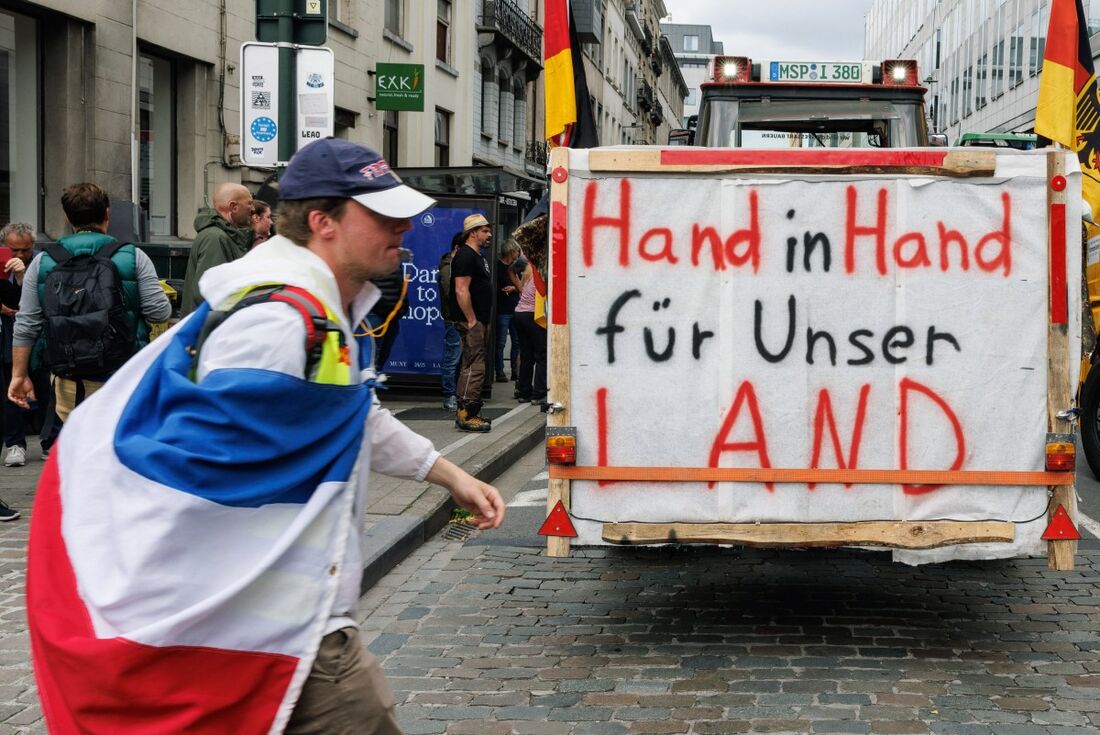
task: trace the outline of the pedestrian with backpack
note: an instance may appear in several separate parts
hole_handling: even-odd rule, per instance
[[[8,392],[9,400],[26,409],[36,397],[29,372],[30,356],[37,340],[44,340],[43,354],[53,377],[57,418],[66,423],[71,411],[100,386],[149,340],[148,324],[167,321],[172,310],[149,257],[133,244],[123,244],[107,234],[109,219],[109,196],[94,183],[80,183],[67,187],[61,197],[63,211],[74,232],[49,245],[26,266],[19,309],[14,324],[12,377]]]

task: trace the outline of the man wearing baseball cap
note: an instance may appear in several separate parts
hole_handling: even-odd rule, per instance
[[[492,287],[489,266],[481,252],[490,242],[493,230],[484,215],[476,213],[466,217],[463,224],[464,245],[456,251],[451,261],[453,312],[460,316],[457,326],[462,342],[462,357],[457,387],[456,427],[463,431],[486,432],[491,431],[491,424],[479,415],[482,405],[482,391],[486,373],[488,338],[488,325],[495,296]]]
[[[354,328],[379,296],[370,279],[394,271],[411,218],[435,202],[402,183],[376,151],[332,138],[310,144],[293,157],[281,182],[277,235],[239,260],[208,270],[199,282],[205,304],[138,355],[73,413],[40,481],[29,546],[36,562],[30,571],[27,607],[43,709],[51,731],[152,731],[170,720],[174,732],[397,733],[393,696],[376,660],[363,647],[355,621],[362,571],[361,529],[370,471],[439,484],[486,529],[500,526],[505,508],[498,492],[439,455],[430,442],[402,424],[378,403],[369,346],[358,352]],[[81,524],[61,524],[61,514],[77,513]]]

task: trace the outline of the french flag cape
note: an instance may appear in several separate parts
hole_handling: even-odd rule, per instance
[[[278,372],[254,369],[215,369],[199,385],[189,380],[190,354],[207,309],[206,305],[138,354],[70,416],[38,485],[29,541],[27,601],[34,669],[50,733],[229,733],[238,734],[282,732],[311,666],[336,595],[340,564],[352,525],[353,481],[371,401],[372,384],[340,386],[318,384]]]

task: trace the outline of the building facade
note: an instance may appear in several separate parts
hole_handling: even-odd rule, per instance
[[[33,223],[45,240],[65,235],[66,226],[58,200],[69,183],[88,180],[104,186],[112,197],[112,218],[128,211],[143,225],[146,241],[171,242],[192,238],[195,210],[207,203],[216,184],[239,180],[255,188],[273,171],[241,164],[241,44],[256,39],[256,0],[45,0],[17,2],[0,0],[0,185],[0,224],[15,220]],[[494,164],[531,176],[526,154],[530,143],[542,143],[542,114],[532,102],[541,76],[541,32],[536,0],[328,0],[327,42],[335,57],[335,136],[380,149],[397,169]],[[376,65],[381,62],[423,64],[424,111],[385,111],[376,104]],[[479,115],[485,87],[493,89],[492,116]],[[482,83],[486,59],[494,63],[492,82]],[[498,120],[502,110],[510,119],[504,127]]]
[[[920,75],[928,91],[927,100],[932,132],[945,133],[952,144],[965,132],[1033,132],[1037,97],[1050,12],[1050,0],[875,0],[865,20],[865,59],[916,58]],[[1094,54],[1100,42],[1100,0],[1083,0]]]
[[[579,28],[590,28],[590,34],[581,36],[586,75],[601,145],[640,144],[662,144],[667,141],[669,132],[681,126],[683,100],[687,93],[687,87],[660,33],[659,19],[667,14],[663,0],[587,0],[572,4]]]
[[[676,62],[685,81],[688,91],[684,104],[683,114],[685,121],[687,117],[698,114],[699,108],[701,84],[707,79],[709,67],[713,57],[724,53],[723,42],[713,40],[712,30],[709,25],[701,25],[661,23],[661,33],[667,36]]]
[[[538,0],[478,0],[478,54],[472,99],[473,127],[472,133],[473,163],[477,165],[502,166],[507,171],[545,178],[544,110],[541,105],[542,37],[542,2]]]

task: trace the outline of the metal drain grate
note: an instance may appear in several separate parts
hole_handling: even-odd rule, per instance
[[[464,542],[470,538],[477,529],[476,527],[465,523],[449,523],[443,534],[444,538],[448,540]]]

